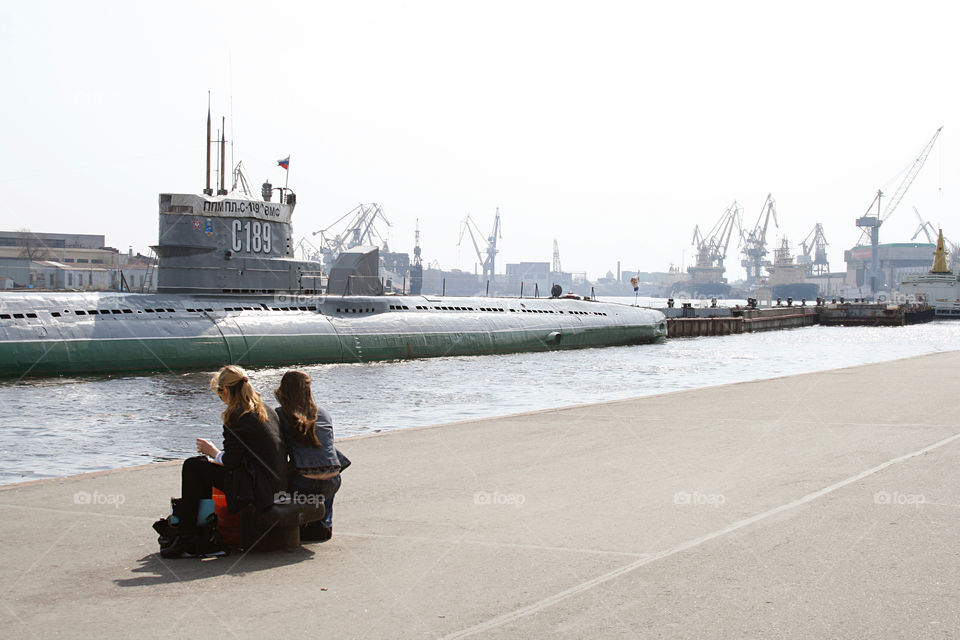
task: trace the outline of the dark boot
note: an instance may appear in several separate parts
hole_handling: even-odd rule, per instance
[[[211,514],[205,522],[190,529],[185,528],[181,531],[178,530],[167,546],[161,546],[160,555],[164,558],[172,559],[221,556],[230,554],[217,528],[217,519],[215,514]]]
[[[200,557],[206,557],[228,555],[229,551],[220,534],[217,525],[217,518],[215,514],[211,514],[203,524],[198,526],[195,538],[195,546],[192,551],[193,555]]]
[[[173,513],[170,516],[157,520],[152,526],[159,536],[158,541],[161,548],[168,546],[179,533],[179,524],[180,520],[179,516],[175,514],[179,511],[178,506],[180,499],[176,498],[171,498],[171,505]]]
[[[192,551],[196,545],[195,538],[196,538],[195,534],[185,534],[177,535],[169,541],[166,546],[161,546],[160,552],[160,556],[167,559],[178,559],[186,557],[193,557]]]
[[[315,521],[301,526],[301,540],[305,542],[326,542],[332,538],[332,527],[328,527],[321,521]]]
[[[161,520],[153,525],[160,535],[158,539],[160,546],[160,555],[164,558],[172,558],[192,557],[197,545],[197,527],[195,513],[191,518],[180,499],[171,499],[173,514],[165,520]]]

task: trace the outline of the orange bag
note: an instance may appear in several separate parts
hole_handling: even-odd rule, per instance
[[[238,546],[240,543],[240,514],[231,514],[228,512],[225,494],[214,487],[211,494],[214,502],[218,525],[218,530],[225,544],[232,546]]]

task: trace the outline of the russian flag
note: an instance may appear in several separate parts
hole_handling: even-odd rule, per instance
[[[285,170],[289,170],[289,165],[290,157],[289,154],[286,158],[278,160],[278,165],[285,169]]]

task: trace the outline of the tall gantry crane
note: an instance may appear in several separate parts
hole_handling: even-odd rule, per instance
[[[384,214],[381,207],[377,203],[360,204],[342,216],[327,228],[313,232],[312,236],[321,235],[320,251],[327,266],[331,266],[342,251],[359,246],[370,245],[385,245],[386,241],[377,228],[375,223],[379,218],[388,226],[392,226]],[[349,217],[352,216],[343,229],[338,233],[332,230]]]
[[[562,273],[561,267],[560,256],[558,244],[557,239],[553,239],[553,251],[552,272],[558,274]]]
[[[871,293],[876,294],[878,290],[884,286],[885,280],[884,273],[880,270],[878,253],[879,237],[879,228],[894,211],[922,168],[934,145],[943,127],[940,126],[913,163],[892,197],[888,201],[886,207],[881,211],[881,200],[884,195],[882,191],[878,190],[866,213],[856,220],[856,225],[862,229],[861,243],[868,235],[871,245],[871,263],[869,277]],[[871,212],[876,204],[876,213]]]
[[[718,269],[721,277],[725,268],[724,263],[733,231],[737,230],[738,234],[742,233],[741,227],[742,209],[736,200],[726,210],[710,230],[705,237],[696,225],[691,245],[696,246],[696,266],[690,269],[704,269],[709,268]]]
[[[457,247],[459,247],[462,242],[465,233],[469,233],[479,261],[483,266],[483,279],[493,283],[495,275],[495,257],[498,252],[497,240],[502,238],[499,209],[497,207],[493,228],[486,240],[482,253],[476,237],[484,237],[477,226],[468,213],[462,224]]]
[[[828,245],[821,223],[816,223],[814,228],[801,243],[802,253],[798,259],[798,263],[811,265],[811,274],[816,275],[822,275],[830,273],[829,265],[826,253],[826,248]],[[810,253],[814,254],[812,260]]]
[[[770,265],[769,261],[763,261],[768,252],[766,238],[770,217],[774,220],[775,227],[779,228],[776,213],[776,206],[772,194],[768,194],[760,213],[756,224],[753,229],[742,234],[743,249],[741,253],[745,256],[740,265],[746,268],[748,286],[752,285],[762,277],[762,267]]]

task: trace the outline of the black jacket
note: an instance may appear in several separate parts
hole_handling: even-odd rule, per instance
[[[267,421],[261,423],[253,413],[248,413],[233,421],[233,425],[224,425],[224,446],[221,461],[226,470],[225,485],[229,513],[235,513],[252,503],[259,509],[268,508],[274,501],[276,494],[286,489],[288,474],[286,446],[280,434],[276,413],[267,409]]]

